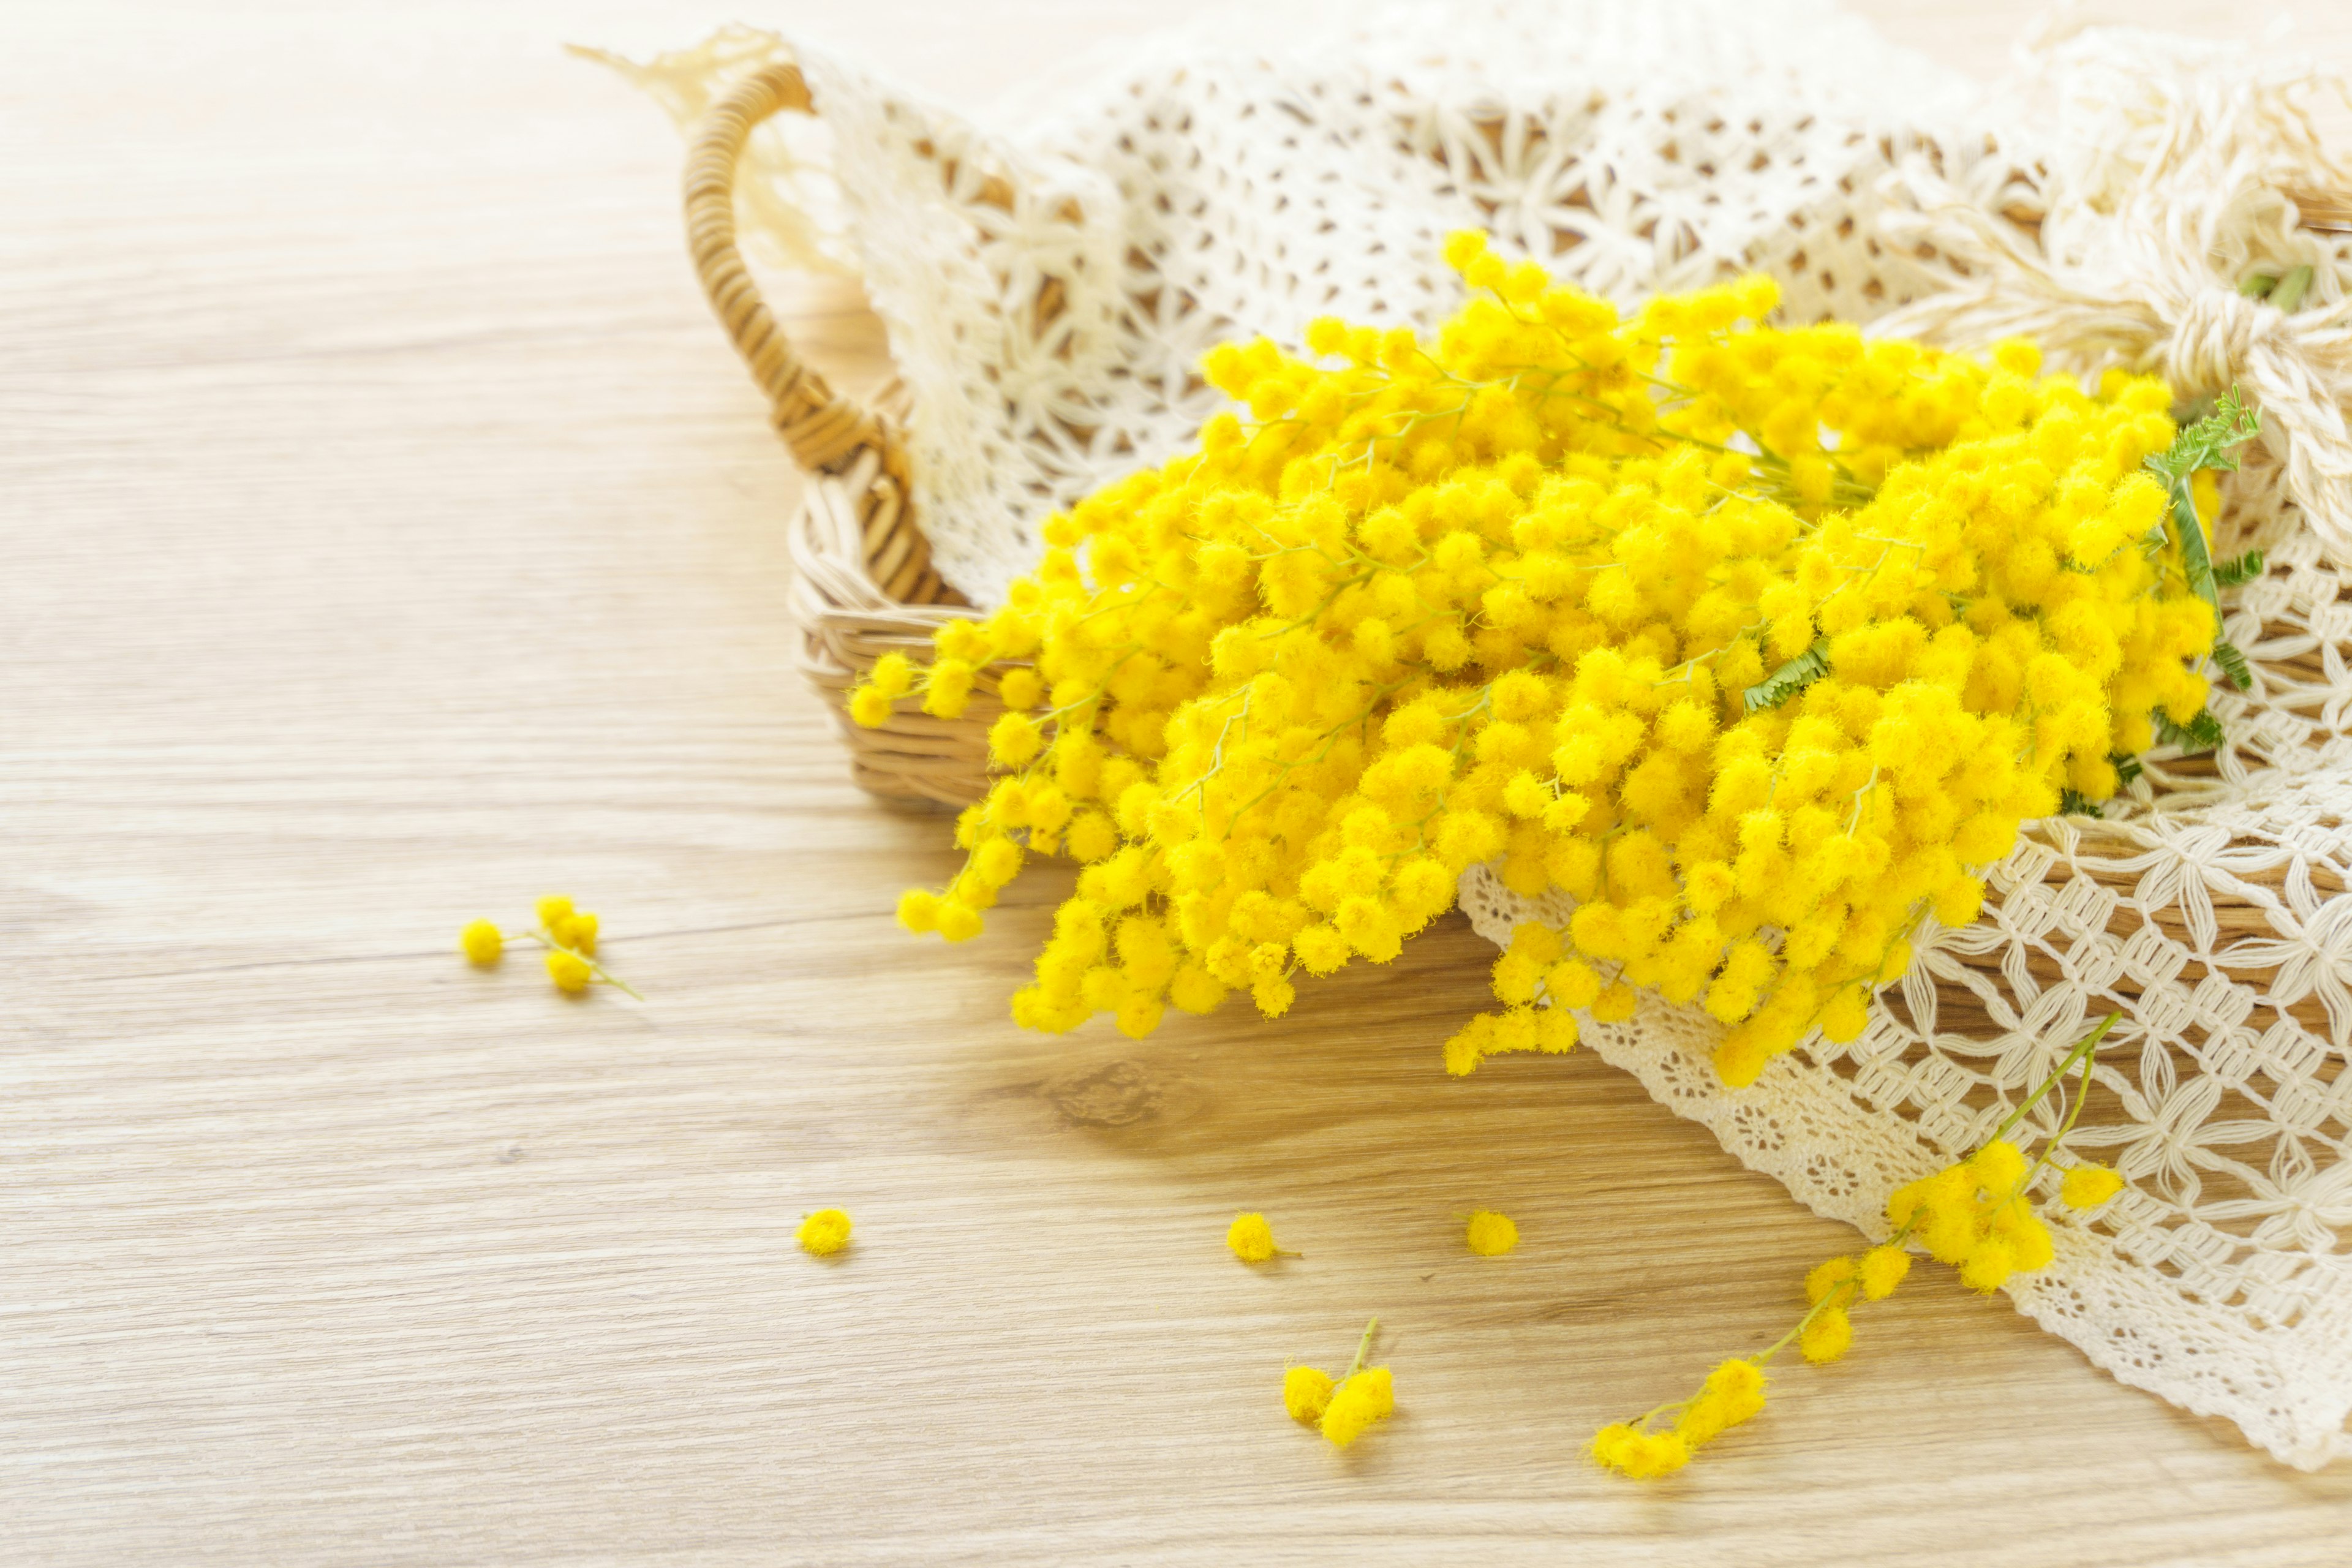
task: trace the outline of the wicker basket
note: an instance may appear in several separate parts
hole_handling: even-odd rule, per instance
[[[809,479],[805,500],[792,525],[793,611],[802,634],[801,671],[826,704],[850,753],[854,779],[870,794],[892,803],[960,808],[985,792],[987,725],[1000,713],[993,676],[984,671],[963,716],[950,721],[904,710],[877,730],[856,727],[846,717],[847,692],[887,651],[926,652],[939,625],[978,614],[932,570],[929,543],[913,521],[896,391],[886,391],[879,409],[866,409],[836,394],[801,361],[756,289],[735,244],[734,190],[737,162],[751,129],[780,110],[814,110],[799,69],[775,65],[751,75],[711,108],[691,146],[685,176],[685,210],[691,254],[714,310],[773,408],[772,423]]]

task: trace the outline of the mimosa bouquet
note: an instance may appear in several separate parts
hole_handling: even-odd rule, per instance
[[[1199,448],[1102,490],[1046,524],[1047,555],[992,616],[941,627],[933,661],[885,658],[850,703],[859,722],[882,724],[902,700],[952,717],[984,666],[1007,660],[989,747],[1001,776],[956,825],[967,863],[944,891],[907,894],[902,921],[961,941],[1031,855],[1064,852],[1087,867],[1013,1012],[1024,1025],[1062,1031],[1102,1014],[1140,1037],[1173,1005],[1206,1013],[1236,990],[1278,1018],[1305,978],[1387,959],[1448,908],[1465,868],[1493,860],[1514,892],[1574,900],[1566,927],[1522,924],[1492,973],[1498,1003],[1444,1044],[1447,1070],[1467,1074],[1489,1053],[1570,1048],[1578,1013],[1623,1018],[1640,986],[1728,1024],[1716,1066],[1736,1086],[1813,1030],[1853,1039],[1874,992],[1905,972],[1920,921],[1968,925],[2023,820],[2097,809],[2155,742],[2210,736],[2205,665],[2243,666],[2217,633],[2214,585],[2259,570],[2259,559],[2213,564],[2197,503],[2257,423],[2233,398],[2184,433],[2162,381],[2110,372],[2089,392],[2014,340],[1980,360],[1825,325],[1769,328],[1776,286],[1760,276],[1620,311],[1462,232],[1446,252],[1475,296],[1433,339],[1318,320],[1301,360],[1264,341],[1213,351],[1203,373],[1247,412],[1210,420]]]

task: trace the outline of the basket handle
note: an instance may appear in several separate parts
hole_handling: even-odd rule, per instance
[[[905,459],[898,435],[889,420],[832,391],[824,380],[802,362],[758,290],[737,248],[733,187],[738,160],[751,130],[782,109],[815,112],[810,93],[798,66],[783,62],[763,68],[744,79],[709,110],[691,143],[684,177],[684,204],[690,252],[711,306],[772,406],[772,423],[800,467],[811,473],[836,473],[849,465],[862,448],[878,452],[884,471],[905,484]]]

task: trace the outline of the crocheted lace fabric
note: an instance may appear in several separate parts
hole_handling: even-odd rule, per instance
[[[2129,1187],[2089,1220],[2041,1197],[2057,1239],[2054,1264],[2008,1287],[2018,1306],[2123,1380],[2238,1426],[2286,1463],[2312,1468],[2351,1449],[2352,1139],[2352,604],[2345,431],[2352,248],[2297,226],[2296,188],[2350,188],[2305,121],[2309,68],[2116,31],[2045,43],[2018,79],[1978,89],[1807,0],[1556,0],[1541,7],[1415,0],[1171,33],[1037,90],[982,128],[841,58],[743,28],[629,71],[688,122],[744,68],[797,59],[821,115],[763,131],[746,163],[743,218],[774,260],[861,272],[910,398],[914,496],[943,576],[985,605],[1035,558],[1042,518],[1115,476],[1177,451],[1218,402],[1192,368],[1213,342],[1261,332],[1295,344],[1316,315],[1431,326],[1459,297],[1436,252],[1447,231],[1471,225],[1619,303],[1759,268],[1780,279],[1789,318],[1842,317],[1962,345],[2028,330],[2065,366],[2161,369],[2189,398],[2242,381],[2267,416],[2265,444],[2227,489],[2221,549],[2268,548],[2271,568],[2229,605],[2227,633],[2253,660],[2253,690],[2214,694],[2230,742],[2215,756],[2158,756],[2106,819],[2050,820],[1993,873],[1984,917],[1964,931],[1927,927],[1915,967],[1850,1046],[1812,1039],[1742,1092],[1725,1089],[1708,1064],[1714,1021],[1660,1003],[1586,1039],[1814,1209],[1882,1237],[1887,1192],[1976,1145],[2097,1017],[2120,1010],[2071,1147],[2118,1168]],[[1558,901],[1525,902],[1474,870],[1462,898],[1478,930],[1499,942],[1519,920],[1566,922]],[[2314,280],[2294,317],[2239,294],[2241,278],[2305,266]]]

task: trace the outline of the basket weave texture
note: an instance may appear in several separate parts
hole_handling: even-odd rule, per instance
[[[761,298],[738,248],[734,200],[737,164],[751,129],[780,110],[814,111],[799,68],[781,64],[755,71],[711,107],[691,148],[685,176],[685,210],[690,252],[712,307],[772,407],[772,425],[810,479],[803,507],[792,523],[793,613],[802,634],[800,670],[827,707],[849,752],[856,784],[886,802],[958,807],[978,799],[986,790],[986,727],[1000,713],[993,671],[983,671],[963,715],[948,721],[907,709],[876,730],[856,726],[846,717],[847,693],[885,653],[927,651],[939,625],[977,613],[933,569],[930,549],[913,516],[902,427],[892,408],[868,409],[838,394],[801,360]]]

